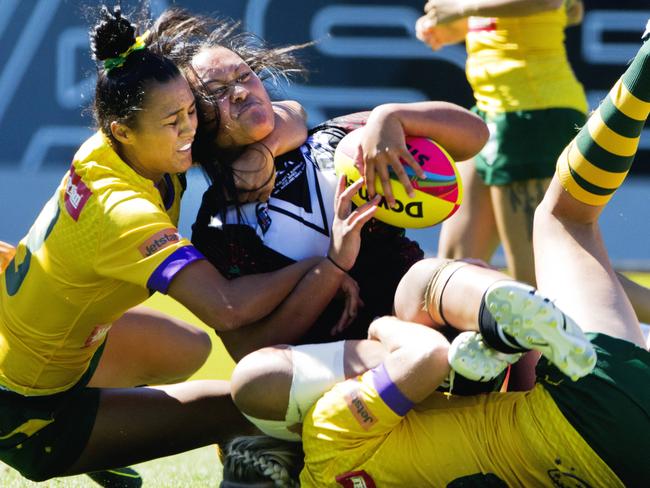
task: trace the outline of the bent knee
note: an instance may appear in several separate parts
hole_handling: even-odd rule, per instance
[[[425,299],[426,291],[433,274],[443,265],[450,260],[435,258],[428,258],[415,263],[402,278],[396,290],[394,300],[394,307],[395,315],[402,320],[415,322],[432,327],[434,323],[425,306]]]
[[[293,367],[291,359],[289,346],[275,346],[261,349],[247,355],[236,365],[231,378],[231,394],[234,402],[241,411],[251,416],[273,420],[284,419],[289,398],[289,394],[293,377]],[[270,393],[260,394],[261,390]]]

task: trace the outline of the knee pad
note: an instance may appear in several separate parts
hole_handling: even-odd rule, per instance
[[[344,351],[345,341],[338,342],[295,346],[290,347],[292,355],[293,374],[288,405],[284,420],[268,420],[256,418],[245,414],[243,415],[263,432],[272,437],[292,441],[300,441],[301,435],[293,429],[296,424],[302,424],[306,413],[321,396],[339,382],[345,380],[344,369]]]

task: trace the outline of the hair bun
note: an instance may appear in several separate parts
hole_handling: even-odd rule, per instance
[[[126,18],[122,16],[121,7],[117,4],[112,12],[104,5],[101,9],[99,22],[93,27],[90,33],[90,39],[91,49],[94,58],[98,61],[102,61],[106,59],[116,57],[128,49],[135,41],[136,27]]]

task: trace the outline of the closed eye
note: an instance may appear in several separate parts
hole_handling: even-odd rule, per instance
[[[228,90],[228,86],[221,86],[216,88],[212,88],[211,91],[212,96],[218,99],[223,97],[227,94]]]

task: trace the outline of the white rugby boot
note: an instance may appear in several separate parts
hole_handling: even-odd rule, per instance
[[[491,381],[502,373],[509,364],[513,364],[521,357],[521,353],[508,354],[500,352],[485,344],[480,333],[473,331],[466,331],[459,334],[451,343],[448,352],[448,361],[451,368],[457,373],[471,380],[482,382]]]
[[[490,287],[484,297],[486,307],[502,331],[513,337],[521,347],[538,351],[565,374],[575,381],[591,372],[596,365],[596,353],[591,343],[576,323],[553,304],[551,300],[542,296],[539,292],[530,286],[512,281],[499,281]]]

